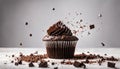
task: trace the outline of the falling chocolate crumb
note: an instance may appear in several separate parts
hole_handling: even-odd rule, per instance
[[[31,61],[29,64],[29,67],[34,67],[34,65]]]
[[[29,34],[30,37],[32,37],[32,34]]]
[[[56,8],[51,9],[54,11],[55,9]]]
[[[95,25],[93,24],[89,26],[91,28],[89,29],[94,29],[95,27]]]
[[[20,47],[21,46],[24,44],[20,43]]]
[[[25,25],[28,25],[28,22],[26,22]]]
[[[102,41],[101,44],[102,46],[106,46],[105,45]]]
[[[115,63],[111,62],[108,62],[107,65],[108,67],[115,68]]]
[[[58,69],[58,67],[54,67],[54,69]]]

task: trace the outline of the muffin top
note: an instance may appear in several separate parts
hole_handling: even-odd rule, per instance
[[[51,26],[50,27],[47,31],[48,36],[47,34],[43,39],[43,41],[77,41],[78,39],[75,35],[74,37],[70,29],[64,24],[60,21],[58,21],[58,22],[54,24]]]

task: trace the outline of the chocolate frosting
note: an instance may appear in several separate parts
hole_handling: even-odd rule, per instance
[[[50,27],[47,31],[48,35],[53,36],[60,36],[64,35],[68,36],[72,36],[72,33],[70,29],[60,21],[58,21],[58,22]]]
[[[50,27],[47,31],[48,35],[46,35],[43,39],[43,41],[76,41],[79,39],[75,36],[71,36],[73,35],[70,29],[64,24],[60,21],[59,21],[51,26]]]

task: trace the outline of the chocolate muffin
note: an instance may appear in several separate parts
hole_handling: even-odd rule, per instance
[[[46,35],[43,39],[44,43],[45,41],[47,53],[49,58],[62,59],[73,58],[76,45],[76,44],[78,40],[78,39],[75,35],[74,37],[70,29],[64,24],[60,21],[58,21],[58,22],[54,24],[51,26],[50,27],[47,31],[48,35]]]

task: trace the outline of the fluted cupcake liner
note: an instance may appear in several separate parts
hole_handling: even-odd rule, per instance
[[[73,58],[75,50],[75,49],[77,42],[78,41],[45,41],[47,53],[49,58],[62,59]]]

